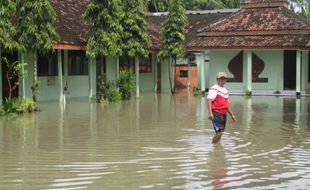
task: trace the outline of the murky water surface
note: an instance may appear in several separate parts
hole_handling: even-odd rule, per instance
[[[211,140],[214,133],[207,116],[207,102],[205,98],[195,97],[189,97],[184,93],[173,96],[166,94],[157,95],[145,93],[142,99],[110,104],[105,106],[88,102],[84,100],[69,100],[64,110],[57,102],[46,102],[40,104],[42,111],[38,113],[19,116],[1,117],[0,122],[0,189],[7,190],[22,189],[37,190],[71,190],[82,189],[103,190],[172,189],[185,189],[189,190],[208,189],[310,189],[310,98],[297,99],[288,97],[255,97],[251,98],[231,96],[230,101],[238,121],[234,123],[229,119],[227,125],[227,129],[220,143],[212,145]]]

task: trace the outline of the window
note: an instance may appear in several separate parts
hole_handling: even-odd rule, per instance
[[[180,70],[180,78],[187,78],[188,76],[188,70]]]
[[[128,70],[132,70],[130,71],[135,72],[135,58],[133,57],[125,56],[121,56],[123,57],[119,57],[119,66],[120,71]]]
[[[69,51],[68,54],[68,74],[71,75],[88,75],[88,63],[86,57],[86,52],[84,51]]]
[[[148,57],[144,58],[146,57],[140,58],[139,71],[141,73],[151,73],[152,71],[152,55],[153,54],[149,53]]]
[[[127,56],[123,56],[119,58],[120,71],[121,70],[132,70],[130,71],[135,72],[135,59],[136,58]],[[152,71],[152,57],[150,53],[147,58],[141,57],[140,59],[139,68],[139,72],[142,73],[151,73]]]
[[[196,64],[196,56],[194,54],[190,54],[189,58],[190,66],[195,66]]]
[[[58,74],[58,66],[57,57],[57,53],[56,51],[45,54],[38,54],[37,58],[38,62],[37,61],[38,70],[37,72],[38,76],[57,76]]]

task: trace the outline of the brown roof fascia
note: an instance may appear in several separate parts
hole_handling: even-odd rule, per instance
[[[68,50],[86,50],[86,46],[77,45],[65,44],[57,44],[53,45],[54,50],[55,49]]]
[[[305,35],[310,34],[310,30],[292,30],[290,31],[287,30],[283,31],[251,31],[225,32],[205,32],[197,35],[200,36],[205,36],[209,37],[214,36],[220,36],[218,37],[225,36],[258,36],[283,35]]]

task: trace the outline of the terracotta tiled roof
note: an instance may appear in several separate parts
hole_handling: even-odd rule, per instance
[[[310,35],[283,35],[281,36],[236,36],[214,37],[201,37],[194,40],[188,44],[188,48],[192,51],[202,51],[208,49],[297,49],[310,49]]]
[[[279,2],[288,2],[285,0],[243,0],[243,3],[242,0],[241,1],[243,5],[244,4],[252,4],[256,3],[254,4],[259,3],[264,3]]]
[[[58,33],[61,37],[61,42],[60,40],[59,44],[64,45],[75,45],[84,46],[86,45],[85,34],[86,30],[89,26],[86,21],[82,19],[82,15],[85,10],[88,1],[86,0],[51,0],[51,3],[57,15],[57,24],[56,29]]]
[[[306,48],[310,49],[309,38],[310,24],[304,19],[283,7],[258,8],[250,8],[238,10],[204,11],[188,12],[189,26],[186,30],[186,42],[188,50],[192,51],[210,49],[221,49],[232,48],[236,49],[249,48]],[[61,37],[61,41],[56,45],[71,45],[85,48],[86,44],[85,34],[90,25],[81,17],[86,7],[88,0],[51,0],[52,5],[57,14],[57,31]],[[151,43],[150,50],[157,51],[160,49],[160,27],[167,14],[158,13],[148,15],[148,33],[151,39]],[[255,2],[258,0],[247,0]]]
[[[200,30],[199,31],[200,35],[208,35],[208,32],[239,32],[243,31],[243,32],[266,31],[273,31],[271,32],[277,31],[306,30],[310,30],[310,24],[303,18],[295,14],[291,11],[285,8],[256,8],[252,9],[243,9],[227,17]]]
[[[229,15],[238,10],[234,9],[231,9],[233,10],[219,11],[190,11],[187,13],[189,24],[185,31],[186,39],[186,44],[188,44],[193,40],[197,39],[198,38],[197,34],[197,30],[198,30],[209,24],[214,22],[217,20],[224,18]],[[160,48],[160,27],[164,21],[166,17],[166,14],[162,13],[157,13],[153,14],[149,14],[148,17],[148,23],[149,35],[151,38],[152,43],[150,49],[153,50],[159,50]]]
[[[310,23],[301,17],[284,7],[270,7],[266,8],[254,8],[244,9],[232,14],[227,17],[212,24],[198,31],[199,39],[193,41],[188,45],[190,49],[194,50],[215,49],[225,49],[262,48],[269,49],[273,48],[286,49],[292,49],[296,48],[301,49],[309,49],[310,29]]]

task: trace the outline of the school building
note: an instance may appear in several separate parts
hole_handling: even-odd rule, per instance
[[[220,71],[226,72],[228,76],[227,88],[233,93],[271,94],[310,95],[310,69],[309,65],[310,35],[310,23],[289,9],[287,1],[281,0],[245,0],[240,9],[234,9],[203,11],[187,11],[189,25],[186,30],[186,43],[187,51],[192,55],[186,60],[178,60],[177,71],[177,86],[181,88],[187,88],[187,81],[191,82],[191,87],[197,87],[206,91],[214,84],[216,73]],[[107,80],[118,78],[119,69],[135,69],[134,59],[127,57],[114,58],[110,57],[91,59],[86,58],[86,41],[85,34],[89,24],[81,18],[87,4],[87,0],[64,0],[60,1],[50,0],[57,14],[57,31],[61,38],[60,42],[54,45],[55,52],[45,55],[37,55],[39,90],[38,101],[62,99],[65,87],[68,98],[96,96],[97,90],[97,79],[104,74]],[[151,44],[149,48],[149,56],[140,60],[139,71],[136,75],[139,79],[138,87],[141,92],[147,92],[169,91],[169,85],[167,61],[159,61],[157,54],[160,49],[160,26],[166,17],[167,13],[149,13],[147,18],[148,22],[148,34],[151,40]],[[34,59],[31,52],[22,55],[20,51],[6,54],[12,61],[24,59],[28,64],[28,77],[20,80],[18,88],[14,91],[13,95],[31,97],[31,88],[33,76],[33,67]],[[5,75],[7,68],[2,63],[0,82],[2,84],[1,97],[6,98],[9,90]]]

